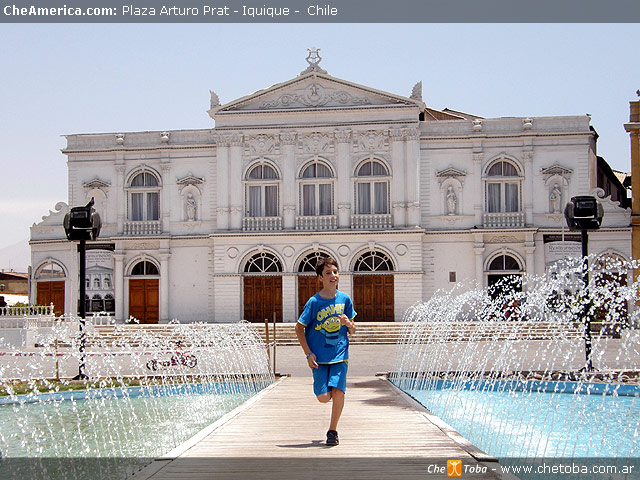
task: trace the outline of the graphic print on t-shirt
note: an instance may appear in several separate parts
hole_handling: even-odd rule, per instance
[[[325,346],[336,346],[339,339],[339,331],[341,327],[341,324],[339,316],[344,313],[345,304],[332,304],[319,311],[316,316],[318,323],[314,329],[324,335],[325,339]]]

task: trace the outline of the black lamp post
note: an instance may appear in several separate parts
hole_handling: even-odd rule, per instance
[[[567,204],[564,211],[565,218],[568,226],[571,231],[581,230],[582,257],[583,259],[583,279],[585,291],[583,309],[583,314],[585,326],[585,349],[586,363],[585,368],[588,372],[593,370],[591,354],[592,349],[591,326],[591,315],[587,299],[588,295],[589,276],[588,271],[588,230],[599,230],[604,214],[602,204],[596,200],[594,196],[577,196],[572,198]]]
[[[71,208],[70,212],[65,215],[63,224],[67,238],[71,241],[79,241],[78,250],[80,256],[79,263],[79,290],[80,300],[79,304],[80,356],[79,373],[73,380],[82,380],[88,378],[85,372],[85,327],[86,307],[85,303],[86,287],[86,240],[95,240],[99,235],[101,227],[101,222],[100,217],[93,207],[94,203],[93,197],[90,202],[85,206]]]

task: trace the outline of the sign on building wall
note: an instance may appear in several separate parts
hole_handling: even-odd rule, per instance
[[[115,313],[114,269],[113,244],[92,244],[86,246],[86,298],[86,313],[101,312]]]
[[[581,236],[574,234],[553,234],[549,235],[543,235],[545,258],[545,264],[547,271],[550,266],[565,258],[580,258],[582,254],[581,245]]]

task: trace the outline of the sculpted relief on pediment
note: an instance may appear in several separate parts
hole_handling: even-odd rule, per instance
[[[260,109],[265,109],[311,108],[324,107],[354,106],[367,105],[372,103],[371,99],[363,96],[359,96],[344,89],[337,89],[321,85],[320,83],[314,82],[303,88],[285,92],[269,99],[264,100],[256,106]]]

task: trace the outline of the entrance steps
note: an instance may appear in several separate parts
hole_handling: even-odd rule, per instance
[[[427,322],[419,324],[400,322],[380,323],[358,322],[356,333],[350,337],[350,344],[394,344],[400,342],[408,328],[413,329],[413,334],[420,338],[420,342],[444,341],[523,340],[548,340],[560,337],[569,339],[582,337],[582,328],[577,324],[566,325],[555,322],[519,322],[515,321],[489,322],[453,322],[445,324]],[[116,332],[114,326],[96,326],[88,329],[86,343],[87,347],[107,347],[112,348],[132,346],[141,346],[141,338],[150,336],[164,341],[175,342],[182,340],[179,333],[178,325],[170,324],[134,324],[124,326],[125,336]],[[295,323],[276,323],[275,340],[278,345],[299,345],[295,332]],[[255,327],[265,342],[267,342],[266,325],[255,323]],[[269,333],[268,342],[274,342],[273,323],[268,326]],[[595,332],[594,339],[600,335]],[[206,344],[205,338],[202,345]]]

